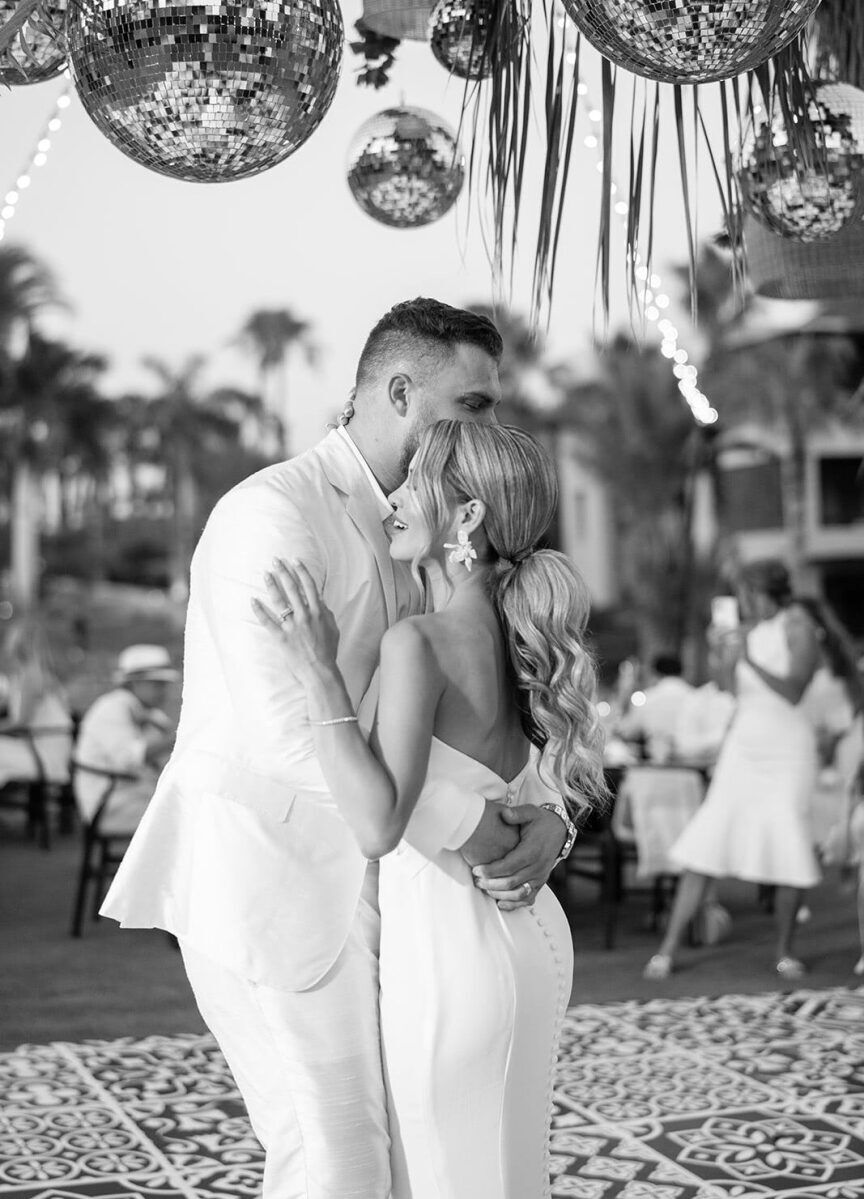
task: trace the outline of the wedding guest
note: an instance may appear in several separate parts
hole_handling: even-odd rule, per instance
[[[673,654],[661,654],[654,658],[652,664],[653,683],[644,690],[644,703],[638,707],[632,707],[620,723],[618,734],[628,740],[644,738],[648,760],[658,762],[666,762],[672,753],[676,728],[683,705],[692,696],[693,688],[682,677],[681,661]]]
[[[669,853],[683,871],[664,940],[645,968],[645,977],[658,980],[670,975],[686,929],[701,903],[712,878],[734,877],[776,887],[777,948],[776,971],[783,979],[796,980],[806,971],[791,949],[802,892],[816,883],[820,876],[809,828],[809,808],[817,772],[816,738],[800,704],[819,663],[820,647],[814,623],[804,607],[793,603],[787,571],[778,563],[754,564],[743,573],[740,598],[741,609],[753,623],[748,633],[730,633],[741,649],[736,669],[737,713],[724,743],[704,803]]]
[[[801,708],[814,728],[819,754],[820,768],[811,803],[811,823],[813,839],[823,863],[845,866],[857,861],[859,873],[859,923],[862,940],[862,955],[855,968],[856,974],[864,974],[864,858],[861,853],[864,815],[860,808],[862,760],[864,756],[864,681],[858,669],[850,637],[829,607],[821,600],[806,598],[798,601],[808,613],[814,625],[821,649],[819,666],[801,702]],[[801,909],[799,921],[810,914]]]
[[[36,781],[42,778],[51,783],[68,782],[72,729],[72,722],[65,692],[58,678],[43,630],[36,621],[24,621],[9,631],[3,653],[7,684],[5,717],[0,725],[0,787],[11,780]]]
[[[732,691],[732,683],[722,647],[715,640],[708,650],[708,681],[685,696],[680,708],[673,735],[673,755],[676,759],[707,768],[714,766],[735,711],[735,697]]]
[[[133,834],[151,798],[159,775],[173,748],[174,734],[171,722],[163,710],[169,687],[180,676],[172,666],[168,652],[162,646],[138,644],[124,649],[119,656],[114,688],[96,700],[82,718],[75,756],[78,767],[75,778],[76,801],[83,820],[92,821],[105,794],[108,781],[102,772],[114,772],[135,777],[116,781],[99,825],[101,831],[122,835]]]

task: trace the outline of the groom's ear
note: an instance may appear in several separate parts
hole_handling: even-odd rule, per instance
[[[391,377],[388,386],[388,397],[391,404],[400,416],[404,417],[407,415],[410,403],[409,393],[412,381],[410,377],[402,372]]]

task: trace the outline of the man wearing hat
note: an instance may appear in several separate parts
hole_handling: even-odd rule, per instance
[[[156,781],[173,748],[174,733],[170,720],[162,709],[169,684],[180,676],[172,666],[167,650],[160,646],[140,644],[127,647],[119,656],[114,688],[95,701],[83,718],[74,756],[82,766],[134,776],[134,780],[117,782],[100,823],[100,831],[132,835],[155,789]],[[77,772],[75,788],[79,811],[85,820],[92,819],[105,792],[105,776],[85,770]]]

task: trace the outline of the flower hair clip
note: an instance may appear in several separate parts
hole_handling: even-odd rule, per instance
[[[448,556],[448,561],[452,564],[462,563],[469,573],[472,568],[472,561],[477,559],[477,552],[471,541],[467,532],[463,529],[459,529],[457,533],[457,543],[444,543],[444,548],[451,551]]]

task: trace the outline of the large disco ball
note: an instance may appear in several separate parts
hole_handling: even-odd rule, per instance
[[[20,30],[0,57],[0,84],[15,86],[43,82],[56,77],[64,70],[66,63],[66,51],[63,27],[67,0],[45,0],[28,17]],[[18,0],[0,0],[0,28],[18,7]]]
[[[488,77],[492,72],[489,50],[497,13],[496,0],[438,0],[429,21],[429,36],[433,55],[448,71],[461,78],[474,80]]]
[[[567,11],[589,42],[617,65],[640,76],[663,82],[683,84],[703,83],[728,78],[759,65],[792,41],[818,6],[820,0],[562,0]]]
[[[198,4],[164,0],[69,0],[68,51],[79,95],[92,120],[116,147],[140,164],[163,174],[188,181],[219,182],[254,176],[284,160],[310,137],[325,115],[336,91],[343,51],[343,23],[337,0],[215,0]]]
[[[363,0],[363,8],[362,19],[365,25],[374,32],[401,40],[410,40],[425,41],[428,36],[429,20],[435,0]]]
[[[764,121],[744,152],[739,178],[743,197],[750,211],[776,233],[805,242],[820,240],[834,235],[864,209],[864,92],[847,84],[827,82],[817,85],[808,109],[817,143],[813,148],[813,166],[805,169],[790,144],[780,110],[772,122]]]
[[[414,107],[397,107],[384,110],[363,124],[356,135],[349,150],[348,183],[354,197],[365,212],[383,224],[398,228],[420,227],[439,219],[453,206],[462,189],[465,173],[465,162],[454,133],[444,121],[433,113]]]

